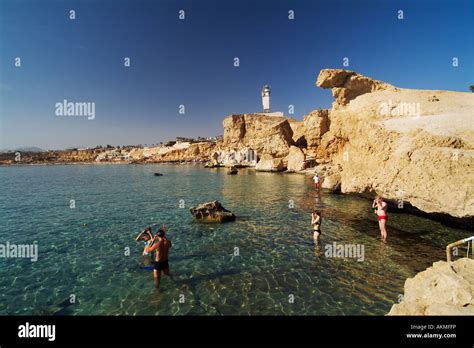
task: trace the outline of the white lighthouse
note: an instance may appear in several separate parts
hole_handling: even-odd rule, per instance
[[[262,97],[263,111],[265,113],[270,113],[270,96],[271,92],[270,87],[269,85],[264,85],[264,86],[261,93]]]

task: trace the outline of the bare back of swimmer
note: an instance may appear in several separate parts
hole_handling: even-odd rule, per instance
[[[155,251],[155,260],[153,264],[154,268],[154,279],[155,287],[159,289],[161,277],[162,270],[164,274],[171,277],[169,270],[168,257],[171,246],[171,241],[166,239],[164,230],[160,229],[154,239],[157,241],[150,246],[146,246],[145,249],[146,252],[150,252]]]

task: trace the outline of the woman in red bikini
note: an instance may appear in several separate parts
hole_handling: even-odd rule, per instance
[[[383,199],[381,196],[376,196],[376,197],[373,202],[372,208],[373,208],[378,217],[378,221],[381,233],[382,238],[383,242],[387,240],[388,231],[386,226],[388,217],[387,214],[387,204]]]

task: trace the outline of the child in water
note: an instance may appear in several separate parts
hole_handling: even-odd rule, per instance
[[[313,226],[313,237],[315,242],[318,242],[321,234],[321,230],[320,228],[322,220],[321,216],[321,212],[319,210],[315,210],[312,212],[311,219],[311,223]]]

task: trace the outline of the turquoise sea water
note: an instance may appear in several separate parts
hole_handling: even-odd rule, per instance
[[[318,199],[308,177],[295,174],[258,173],[250,169],[240,169],[238,175],[229,176],[224,169],[209,169],[187,165],[56,165],[0,167],[0,243],[38,243],[39,260],[0,258],[0,314],[93,315],[385,315],[403,292],[404,280],[443,258],[446,244],[467,236],[468,232],[450,228],[423,218],[389,211],[389,243],[380,242],[377,222],[368,201],[357,197],[322,193]],[[175,279],[163,277],[160,290],[154,289],[152,272],[141,269],[143,244],[133,241],[138,232],[152,223],[166,224],[173,244],[170,254],[170,267]],[[200,224],[193,221],[188,208],[202,202],[216,199],[238,216],[236,222],[224,224]],[[325,246],[334,242],[364,245],[364,261],[325,257]],[[314,246],[309,215],[315,205],[322,207],[323,217],[321,245]],[[77,298],[74,304],[67,302],[72,294]],[[153,176],[154,171],[164,173],[162,177]],[[70,200],[75,200],[75,209],[70,209]],[[237,247],[240,255],[234,255]]]

